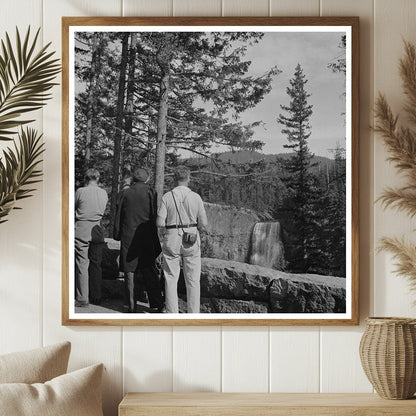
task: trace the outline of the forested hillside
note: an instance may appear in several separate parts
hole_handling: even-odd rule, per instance
[[[82,186],[84,170],[92,166],[99,170],[101,183],[110,196],[104,223],[108,237],[111,233],[118,193],[130,178],[132,169],[139,164],[152,172],[152,184],[160,196],[173,186],[173,170],[178,164],[186,163],[192,170],[192,188],[202,195],[203,201],[253,209],[263,219],[282,222],[289,271],[328,274],[345,277],[345,246],[346,170],[344,150],[341,144],[332,150],[332,158],[316,156],[308,149],[311,132],[310,118],[315,110],[309,102],[308,77],[299,64],[294,68],[290,82],[286,87],[287,104],[276,103],[275,121],[282,129],[276,140],[283,141],[288,153],[268,155],[262,153],[263,143],[258,133],[262,120],[244,123],[241,115],[260,104],[272,91],[273,82],[282,73],[278,66],[264,67],[261,74],[250,72],[252,62],[246,56],[250,47],[261,43],[264,33],[257,32],[78,32],[75,44],[75,186]],[[342,64],[323,68],[329,73],[343,71]],[[215,154],[215,148],[231,150]]]
[[[192,188],[200,194],[206,202],[216,203],[251,209],[257,212],[259,216],[265,220],[280,220],[283,227],[288,259],[293,257],[292,248],[297,248],[298,225],[293,219],[292,190],[288,181],[291,176],[288,166],[288,161],[294,154],[265,155],[258,152],[240,152],[215,154],[212,158],[192,158],[185,161],[193,171]],[[311,219],[310,236],[313,240],[308,248],[312,251],[310,264],[304,269],[315,273],[345,276],[345,172],[346,166],[342,151],[339,149],[334,151],[334,159],[313,156],[309,169],[313,182],[314,198],[306,213]],[[298,271],[297,265],[288,264],[288,271]]]
[[[253,149],[260,148],[262,143],[253,139],[253,124],[243,124],[238,117],[240,113],[256,105],[271,89],[271,80],[280,73],[277,67],[265,69],[261,76],[254,77],[248,73],[251,62],[244,59],[247,47],[260,41],[264,34],[256,32],[162,32],[81,32],[76,37],[76,64],[77,88],[75,112],[76,179],[80,184],[85,167],[94,165],[101,172],[103,185],[111,187],[110,198],[110,223],[113,219],[117,195],[124,176],[129,176],[132,166],[139,164],[147,166],[154,172],[154,185],[160,197],[166,187],[165,174],[171,172],[177,161],[179,151],[186,151],[200,155],[207,155],[212,145],[219,144],[232,147]]]

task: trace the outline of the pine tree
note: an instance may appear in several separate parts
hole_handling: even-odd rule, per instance
[[[171,186],[172,169],[178,162],[179,153],[184,150],[211,160],[211,152],[214,145],[224,145],[233,149],[248,148],[253,150],[261,148],[263,142],[254,139],[255,127],[260,123],[243,124],[239,114],[256,105],[271,91],[273,78],[281,72],[274,66],[261,75],[250,75],[249,69],[251,62],[245,58],[247,48],[261,40],[263,33],[207,32],[138,32],[134,33],[114,32],[99,33],[99,53],[101,65],[92,66],[96,54],[92,35],[77,37],[76,62],[76,73],[78,84],[75,112],[76,121],[75,144],[76,176],[81,180],[85,162],[85,150],[87,123],[93,118],[90,143],[91,153],[90,163],[100,171],[102,185],[111,193],[109,218],[113,218],[115,196],[119,189],[122,170],[138,164],[154,168],[154,184],[159,197]],[[94,98],[97,105],[88,107],[88,98]],[[95,93],[91,93],[90,85],[94,85]],[[226,180],[214,179],[221,184]]]
[[[114,146],[113,133],[114,123],[109,123],[107,117],[110,108],[112,113],[116,107],[116,94],[114,100],[110,102],[110,93],[115,90],[114,86],[118,79],[117,74],[113,73],[112,69],[114,58],[109,49],[109,44],[115,40],[103,32],[78,32],[75,39],[75,51],[76,55],[75,64],[76,85],[75,110],[75,179],[76,187],[83,185],[85,169],[92,166],[99,170],[101,175],[101,183],[105,186],[111,186],[111,161],[107,161],[108,149]]]
[[[346,76],[346,59],[345,55],[346,51],[346,35],[342,35],[338,46],[341,51],[342,51],[341,55],[327,65],[327,67],[333,71],[335,73],[342,73]]]
[[[120,176],[120,165],[122,137],[123,130],[125,106],[126,80],[128,57],[128,44],[131,33],[125,32],[122,36],[122,47],[120,67],[118,88],[118,92],[116,114],[113,157],[112,170],[111,192],[110,201],[110,229],[113,229],[115,215],[117,196],[119,190]]]
[[[289,267],[294,271],[303,272],[309,271],[313,263],[313,255],[317,247],[316,215],[317,181],[311,171],[313,155],[308,146],[308,139],[311,134],[311,127],[308,121],[312,114],[312,105],[308,104],[308,98],[310,97],[305,88],[307,80],[299,63],[295,70],[294,76],[290,81],[290,86],[286,89],[290,99],[290,105],[280,105],[287,115],[279,114],[277,121],[285,127],[282,132],[287,137],[289,144],[283,145],[294,152],[287,161],[286,167],[288,174],[285,180],[290,193],[288,198],[284,200],[280,210],[291,230],[292,240],[289,263]]]
[[[249,76],[248,72],[251,62],[244,60],[247,46],[258,42],[263,37],[262,33],[208,32],[173,32],[169,33],[141,33],[140,68],[143,80],[149,80],[151,87],[157,86],[157,91],[148,96],[147,91],[140,91],[151,107],[157,109],[157,124],[155,142],[155,188],[159,197],[163,194],[166,158],[178,149],[186,150],[199,155],[207,155],[212,144],[222,144],[236,148],[251,146],[261,147],[261,143],[252,139],[254,125],[245,125],[238,119],[241,112],[258,104],[271,90],[271,80],[281,72],[275,67],[268,70],[260,77]],[[209,112],[204,106],[195,105],[198,101],[209,102],[212,106]]]
[[[319,228],[319,251],[316,257],[317,262],[316,272],[320,274],[327,274],[342,277],[346,277],[346,168],[345,151],[339,144],[334,150],[334,159],[333,164],[328,170],[325,180],[325,186],[321,186],[321,193],[317,209],[317,213]]]
[[[332,191],[330,194],[330,205],[328,211],[328,216],[331,233],[330,235],[329,250],[330,267],[334,274],[341,276],[346,276],[346,185],[345,181],[346,177],[346,167],[345,150],[339,146],[335,150],[335,156],[334,177],[331,184]]]

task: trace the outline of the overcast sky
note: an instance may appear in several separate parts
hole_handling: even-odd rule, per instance
[[[246,58],[251,61],[250,74],[262,74],[268,69],[276,65],[283,72],[274,79],[271,93],[266,96],[260,104],[242,114],[242,119],[245,123],[261,120],[265,123],[264,127],[256,128],[256,138],[265,142],[264,153],[276,153],[289,152],[282,146],[287,143],[287,139],[281,132],[283,126],[277,123],[276,119],[281,111],[280,104],[288,105],[290,100],[286,92],[289,81],[294,75],[296,64],[300,64],[308,81],[305,88],[311,95],[308,102],[313,105],[313,113],[310,120],[312,134],[309,139],[309,148],[317,155],[334,157],[327,149],[334,149],[338,143],[344,146],[345,142],[345,123],[343,114],[345,110],[345,99],[342,94],[345,90],[345,78],[343,74],[335,74],[326,66],[331,62],[335,62],[337,58],[345,56],[345,52],[338,46],[344,33],[336,32],[319,33],[315,32],[267,32],[258,44],[248,48]]]

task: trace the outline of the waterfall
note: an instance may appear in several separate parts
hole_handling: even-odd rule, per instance
[[[252,234],[251,251],[249,263],[275,269],[282,270],[284,269],[285,262],[284,255],[284,246],[281,237],[281,227],[279,222],[259,222],[255,224]]]

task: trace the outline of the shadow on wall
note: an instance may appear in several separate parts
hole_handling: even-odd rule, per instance
[[[124,395],[121,388],[121,380],[115,377],[108,372],[106,368],[105,368],[103,376],[102,398],[103,404],[103,410],[104,416],[118,416],[118,405],[121,401]],[[114,374],[121,374],[121,367],[114,367]],[[115,392],[120,392],[116,395]]]
[[[71,0],[71,7],[73,11],[71,15],[75,15],[75,10],[81,16],[101,16],[103,13],[103,9],[102,2],[87,2],[84,0]],[[113,8],[116,9],[116,7]]]
[[[125,394],[128,392],[170,392],[174,391],[177,392],[214,392],[215,390],[206,386],[190,383],[175,375],[172,376],[170,369],[163,371],[154,372],[153,374],[144,379],[141,378],[140,372],[134,373],[129,368],[124,368],[125,390]]]

